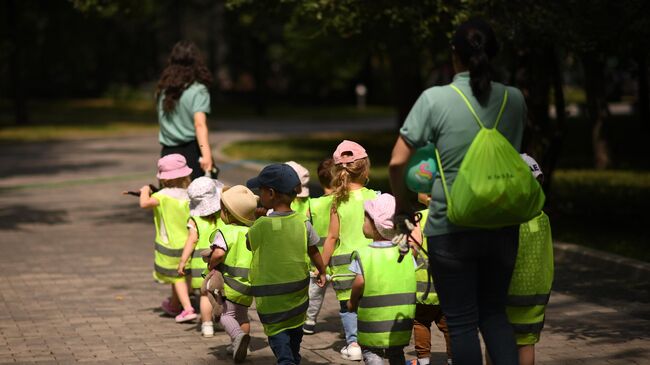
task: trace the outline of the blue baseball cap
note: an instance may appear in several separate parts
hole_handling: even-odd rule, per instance
[[[284,164],[272,164],[263,168],[257,177],[248,180],[246,186],[251,189],[254,189],[262,187],[268,187],[285,194],[295,194],[295,188],[301,184],[299,177],[291,166]]]

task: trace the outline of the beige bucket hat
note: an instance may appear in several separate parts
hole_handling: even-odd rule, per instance
[[[242,185],[236,185],[222,192],[221,199],[222,205],[238,220],[250,227],[254,223],[255,217],[255,210],[256,210],[259,197],[253,194],[251,190]]]

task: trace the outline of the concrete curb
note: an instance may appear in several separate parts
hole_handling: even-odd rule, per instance
[[[575,244],[560,242],[554,242],[554,252],[555,260],[577,262],[579,262],[605,270],[622,274],[629,277],[632,280],[642,280],[646,281],[650,280],[650,263],[644,262],[595,249]]]

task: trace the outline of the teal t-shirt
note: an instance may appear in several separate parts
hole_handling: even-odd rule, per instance
[[[160,128],[159,135],[159,141],[162,145],[169,146],[175,146],[196,140],[196,133],[194,123],[194,113],[199,112],[210,113],[210,96],[208,90],[205,85],[195,82],[186,89],[182,94],[174,110],[169,113],[165,113],[162,107],[162,103],[164,99],[164,93],[160,94],[157,107]]]
[[[399,133],[411,147],[420,148],[429,142],[434,144],[438,149],[448,186],[453,190],[453,182],[471,142],[479,131],[479,127],[460,95],[449,86],[445,85],[430,88],[424,91],[415,103]],[[488,129],[493,127],[503,99],[505,88],[508,87],[508,100],[501,120],[498,126],[499,131],[519,152],[527,114],[527,109],[523,95],[517,88],[509,87],[492,81],[490,94],[485,106],[480,105],[472,93],[469,81],[469,71],[456,74],[452,83],[465,94],[481,120]],[[473,228],[456,226],[448,220],[446,201],[439,173],[433,184],[428,220],[424,232],[426,236],[433,236],[472,229]]]

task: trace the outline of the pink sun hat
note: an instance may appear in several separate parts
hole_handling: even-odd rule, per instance
[[[337,147],[333,154],[333,158],[336,165],[337,164],[350,163],[363,158],[368,157],[365,149],[359,144],[355,142],[348,140],[343,140]]]
[[[158,161],[158,169],[157,178],[167,180],[188,176],[192,173],[192,169],[188,167],[186,161],[185,157],[180,154],[172,154],[161,157]]]
[[[376,199],[364,201],[364,209],[366,213],[372,220],[379,233],[386,239],[391,240],[397,233],[394,227],[393,219],[396,205],[395,198],[390,194],[380,194]]]

